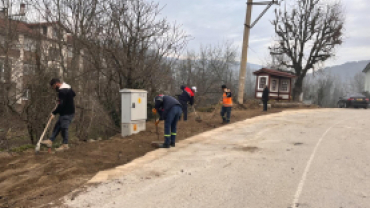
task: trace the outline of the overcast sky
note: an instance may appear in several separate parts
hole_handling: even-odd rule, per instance
[[[213,45],[228,40],[233,41],[238,48],[238,52],[241,53],[241,48],[243,33],[243,27],[246,9],[246,0],[157,0],[163,7],[162,15],[167,17],[169,21],[181,24],[186,32],[193,37],[187,48],[193,50],[198,50],[201,44],[205,45],[209,44]],[[345,40],[344,44],[337,49],[337,56],[333,59],[327,62],[325,66],[342,64],[348,61],[370,60],[370,4],[369,0],[342,0],[345,8],[346,16],[346,23]],[[268,47],[271,43],[274,36],[274,30],[270,22],[274,17],[273,10],[278,6],[273,6],[251,31],[250,44],[251,49],[248,53],[248,62],[262,65],[269,55]],[[265,6],[253,6],[252,21],[258,16]],[[263,0],[255,0],[256,2]]]

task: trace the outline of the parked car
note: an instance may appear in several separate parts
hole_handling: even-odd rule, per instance
[[[366,97],[360,94],[350,94],[344,97],[340,97],[338,102],[337,104],[338,108],[348,108],[352,107],[357,108],[363,108],[367,109],[369,104],[369,98]]]

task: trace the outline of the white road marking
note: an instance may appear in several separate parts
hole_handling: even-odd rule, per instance
[[[351,119],[346,119],[336,123],[327,129],[321,137],[317,143],[308,161],[305,169],[303,173],[302,177],[300,181],[296,192],[294,198],[293,202],[291,207],[294,208],[299,207],[298,202],[301,194],[307,177],[307,173],[309,172],[310,168],[310,167],[315,156],[317,150],[323,139],[327,134],[330,130],[340,123]]]

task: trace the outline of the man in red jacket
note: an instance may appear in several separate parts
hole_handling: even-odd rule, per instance
[[[188,103],[191,105],[195,104],[194,103],[194,95],[195,95],[193,90],[188,87],[184,85],[181,86],[182,93],[178,98],[182,106],[183,116],[183,120],[186,121],[187,121],[187,117]]]

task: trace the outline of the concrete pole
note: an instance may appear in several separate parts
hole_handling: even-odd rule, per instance
[[[238,100],[239,104],[243,104],[243,100],[245,84],[246,73],[247,61],[248,48],[250,31],[251,18],[252,10],[252,6],[253,0],[248,0],[247,7],[246,18],[245,22],[244,29],[243,43],[241,60],[239,78],[238,96]]]

